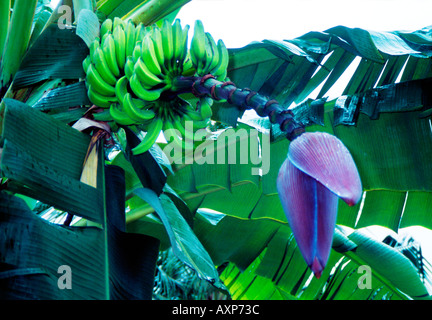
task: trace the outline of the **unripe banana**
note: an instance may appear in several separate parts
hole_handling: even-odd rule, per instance
[[[203,120],[200,114],[195,111],[193,111],[191,112],[186,113],[183,115],[183,119],[186,123],[186,121],[191,121],[193,125],[193,129],[196,130],[202,129],[206,127],[208,125],[209,121],[209,119],[205,119]]]
[[[139,57],[135,64],[134,69],[135,74],[137,75],[144,88],[150,89],[155,86],[162,83],[163,81],[151,72],[143,61],[141,57]]]
[[[137,122],[141,122],[152,119],[155,117],[155,112],[152,110],[147,110],[139,109],[135,104],[130,94],[126,93],[124,100],[123,106],[124,110],[128,116],[132,119],[136,120]]]
[[[132,149],[132,154],[137,155],[143,153],[149,150],[156,141],[163,127],[163,120],[160,118],[156,118],[152,120],[152,122],[148,125],[148,129],[147,132],[145,136],[139,145]]]
[[[190,27],[189,25],[185,25],[185,26],[182,31],[182,43],[180,44],[181,48],[179,59],[181,62],[182,65],[188,53],[188,35]]]
[[[102,38],[105,34],[110,33],[112,33],[113,27],[113,21],[111,19],[107,19],[101,24],[100,31],[100,37]]]
[[[116,57],[117,63],[120,69],[124,69],[125,64],[126,60],[126,39],[125,32],[122,26],[118,25],[114,30],[113,32],[113,36],[115,41],[115,45]]]
[[[174,51],[173,55],[173,59],[171,63],[173,68],[177,68],[177,61],[180,59],[182,47],[181,47],[183,42],[182,39],[182,28],[180,23],[180,19],[176,19],[173,25],[172,24],[173,43]]]
[[[153,40],[155,53],[159,64],[162,68],[164,65],[165,57],[164,55],[161,31],[160,30],[156,25],[152,30],[151,33],[151,39]]]
[[[172,27],[169,21],[168,20],[164,20],[161,32],[162,39],[163,53],[164,53],[165,65],[169,70],[171,67],[170,65],[174,55],[174,49],[173,36]]]
[[[122,76],[117,82],[115,86],[115,94],[117,98],[121,105],[123,105],[124,101],[124,98],[127,93],[127,90],[128,80],[127,76]]]
[[[158,100],[162,92],[162,89],[157,89],[149,90],[143,87],[136,74],[133,74],[131,78],[130,79],[130,86],[135,95],[142,99],[146,101],[153,101]]]
[[[219,56],[219,52],[217,46],[217,45],[214,40],[210,33],[206,32],[206,49],[207,57],[206,68],[205,73],[211,73],[214,68],[218,65],[220,57]]]
[[[83,64],[82,64],[84,72],[86,73],[89,66],[92,62],[91,61],[90,55],[88,56],[83,60]]]
[[[120,70],[117,63],[117,59],[116,55],[114,39],[112,35],[113,34],[108,34],[104,39],[102,47],[106,61],[111,71],[116,77],[120,77]]]
[[[104,96],[94,90],[90,84],[88,87],[87,93],[88,97],[92,104],[102,108],[109,108],[112,103],[117,101],[117,98],[114,96]]]
[[[219,62],[217,66],[212,70],[212,74],[219,80],[225,80],[227,72],[227,68],[229,63],[229,56],[228,51],[223,41],[220,39],[217,44],[218,51],[219,55]]]
[[[140,40],[138,43],[137,41],[133,51],[132,55],[134,62],[137,62],[138,60],[142,55],[142,45]]]
[[[211,117],[212,115],[212,109],[211,107],[213,103],[213,99],[209,98],[211,97],[203,96],[205,97],[200,98],[199,103],[198,101],[199,107],[198,109],[203,120]]]
[[[147,34],[144,38],[142,42],[141,56],[143,60],[143,61],[147,67],[153,74],[158,76],[162,74],[161,66],[160,66],[155,49],[154,43],[153,42],[151,38],[151,34]]]
[[[106,61],[105,56],[103,51],[100,47],[96,47],[95,52],[93,52],[92,56],[92,60],[94,65],[96,69],[104,80],[109,84],[114,86],[116,84],[117,80],[117,79],[112,72],[109,67]]]
[[[163,131],[166,141],[171,143],[170,138],[172,138],[172,141],[178,145],[182,150],[189,150],[193,149],[194,145],[193,143],[187,143],[183,135],[182,136],[182,131],[184,132],[185,130],[183,126],[178,122],[176,123],[179,125],[180,131],[179,129],[175,127],[174,123],[170,121],[166,121],[164,124],[164,131]],[[193,137],[192,135],[192,139],[188,139],[192,142],[193,142]]]
[[[86,81],[87,81],[89,85],[91,85],[93,89],[102,95],[107,96],[115,96],[115,88],[107,83],[100,75],[97,71],[93,64],[90,64],[87,70],[87,74]]]
[[[136,123],[136,122],[129,117],[123,110],[121,110],[119,105],[114,103],[110,105],[110,114],[114,121],[121,125],[132,125]]]
[[[203,64],[206,60],[206,38],[203,25],[200,20],[196,20],[194,28],[194,34],[191,41],[191,47],[190,52],[193,64],[198,73],[202,70]]]
[[[178,116],[175,116],[172,122],[175,129],[176,128],[181,133],[183,140],[188,140],[193,142],[194,140],[194,132],[189,130],[187,130],[185,122]]]
[[[140,42],[142,41],[145,34],[146,34],[146,30],[145,26],[141,23],[139,23],[135,28],[135,42]]]
[[[132,56],[133,51],[135,47],[135,41],[136,37],[135,32],[135,27],[132,21],[130,19],[127,23],[127,26],[125,31],[126,33],[126,56]]]
[[[135,64],[132,57],[130,56],[128,56],[126,61],[124,71],[126,76],[130,81],[130,79],[134,73],[134,66]]]

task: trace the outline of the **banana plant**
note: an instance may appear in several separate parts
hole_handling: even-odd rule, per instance
[[[337,27],[321,32],[312,32],[293,40],[255,42],[240,49],[227,49],[222,40],[215,41],[198,20],[188,47],[189,26],[182,25],[176,14],[187,1],[64,1],[50,12],[35,0],[33,13],[20,11],[20,0],[15,1],[7,34],[22,32],[20,51],[13,55],[6,39],[3,56],[15,62],[2,59],[2,151],[1,158],[2,184],[3,214],[15,218],[1,222],[6,231],[35,225],[33,236],[41,240],[38,245],[22,247],[39,254],[45,246],[56,246],[42,235],[53,233],[53,239],[71,239],[54,250],[61,252],[22,266],[24,250],[1,246],[8,286],[16,276],[27,290],[11,287],[11,297],[87,298],[105,299],[150,298],[157,253],[172,248],[172,252],[201,278],[210,282],[219,291],[236,299],[341,299],[357,297],[364,299],[422,299],[430,297],[414,263],[402,253],[365,235],[361,228],[377,223],[396,231],[401,227],[419,225],[430,228],[429,212],[423,205],[430,196],[428,150],[422,147],[428,141],[430,56],[428,30],[387,33]],[[92,263],[79,276],[79,292],[54,290],[59,256],[75,270],[85,249],[92,255],[93,265],[104,271],[88,291],[83,283],[91,280]],[[256,175],[252,164],[239,161],[214,162],[221,149],[210,149],[208,142],[230,140],[223,148],[240,150],[242,137],[250,138],[263,152],[255,154],[261,162],[270,161],[269,170]],[[341,97],[330,101],[324,96],[353,61],[361,60]],[[357,269],[369,266],[372,286],[360,289]],[[36,142],[27,140],[16,123],[25,123],[31,136],[42,137]],[[57,24],[69,11],[72,24],[63,29]],[[199,131],[207,141],[193,141]],[[31,216],[31,209],[41,214],[45,220]],[[1,14],[6,18],[10,8],[5,5]],[[169,151],[184,151],[174,159]],[[14,24],[15,15],[27,23]],[[191,155],[202,162],[184,161]],[[60,12],[66,3],[73,10]],[[35,19],[39,27],[29,31]],[[138,278],[137,287],[127,287]],[[10,242],[17,236],[7,232]],[[44,224],[50,218],[58,224]],[[304,218],[312,210],[313,217]]]

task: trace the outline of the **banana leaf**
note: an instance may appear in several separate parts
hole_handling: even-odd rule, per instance
[[[82,67],[82,62],[89,52],[89,50],[85,42],[75,33],[74,29],[61,29],[55,24],[50,24],[38,38],[26,54],[14,79],[14,89],[26,87],[48,79],[57,79],[55,78],[77,80],[86,76]]]

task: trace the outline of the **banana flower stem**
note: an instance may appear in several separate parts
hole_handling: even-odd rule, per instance
[[[281,131],[286,132],[287,138],[292,141],[306,131],[304,126],[295,119],[292,111],[284,109],[277,101],[264,96],[256,92],[246,88],[237,88],[235,84],[229,81],[225,82],[217,80],[211,75],[207,75],[202,77],[179,77],[175,79],[174,84],[180,91],[190,92],[198,97],[206,95],[211,97],[215,100],[225,100],[229,103],[244,109],[253,109],[260,117],[269,117],[270,122],[274,124],[279,124]]]

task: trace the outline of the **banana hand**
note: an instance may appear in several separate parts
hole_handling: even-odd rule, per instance
[[[130,94],[128,93],[127,93],[124,98],[123,108],[127,115],[132,119],[137,121],[138,122],[143,122],[147,120],[153,119],[155,116],[155,112],[152,110],[146,110],[138,108],[135,104]]]
[[[158,77],[149,70],[147,66],[143,61],[141,57],[139,57],[135,64],[134,69],[134,71],[144,88],[150,89],[155,86],[162,83],[164,81]]]
[[[130,79],[130,86],[135,95],[142,99],[146,101],[153,101],[158,100],[162,92],[162,89],[157,89],[149,90],[143,87],[136,74],[133,74]]]
[[[170,64],[173,58],[174,54],[174,49],[173,36],[172,27],[169,21],[168,20],[164,20],[164,21],[161,32],[162,40],[163,51],[164,55],[165,65],[169,70],[171,68]]]
[[[95,91],[91,85],[89,85],[87,90],[87,94],[90,101],[95,105],[102,108],[109,108],[111,104],[117,101],[117,98],[114,96],[105,96]]]
[[[86,81],[93,87],[93,89],[102,95],[107,96],[114,96],[115,94],[115,88],[106,82],[100,75],[97,71],[93,64],[88,65]]]
[[[102,38],[105,34],[110,33],[112,32],[113,28],[113,21],[111,19],[107,19],[101,24],[100,31],[100,37]]]
[[[136,123],[133,119],[132,119],[122,110],[121,110],[119,105],[114,103],[110,105],[110,114],[114,121],[121,125],[132,125]]]

